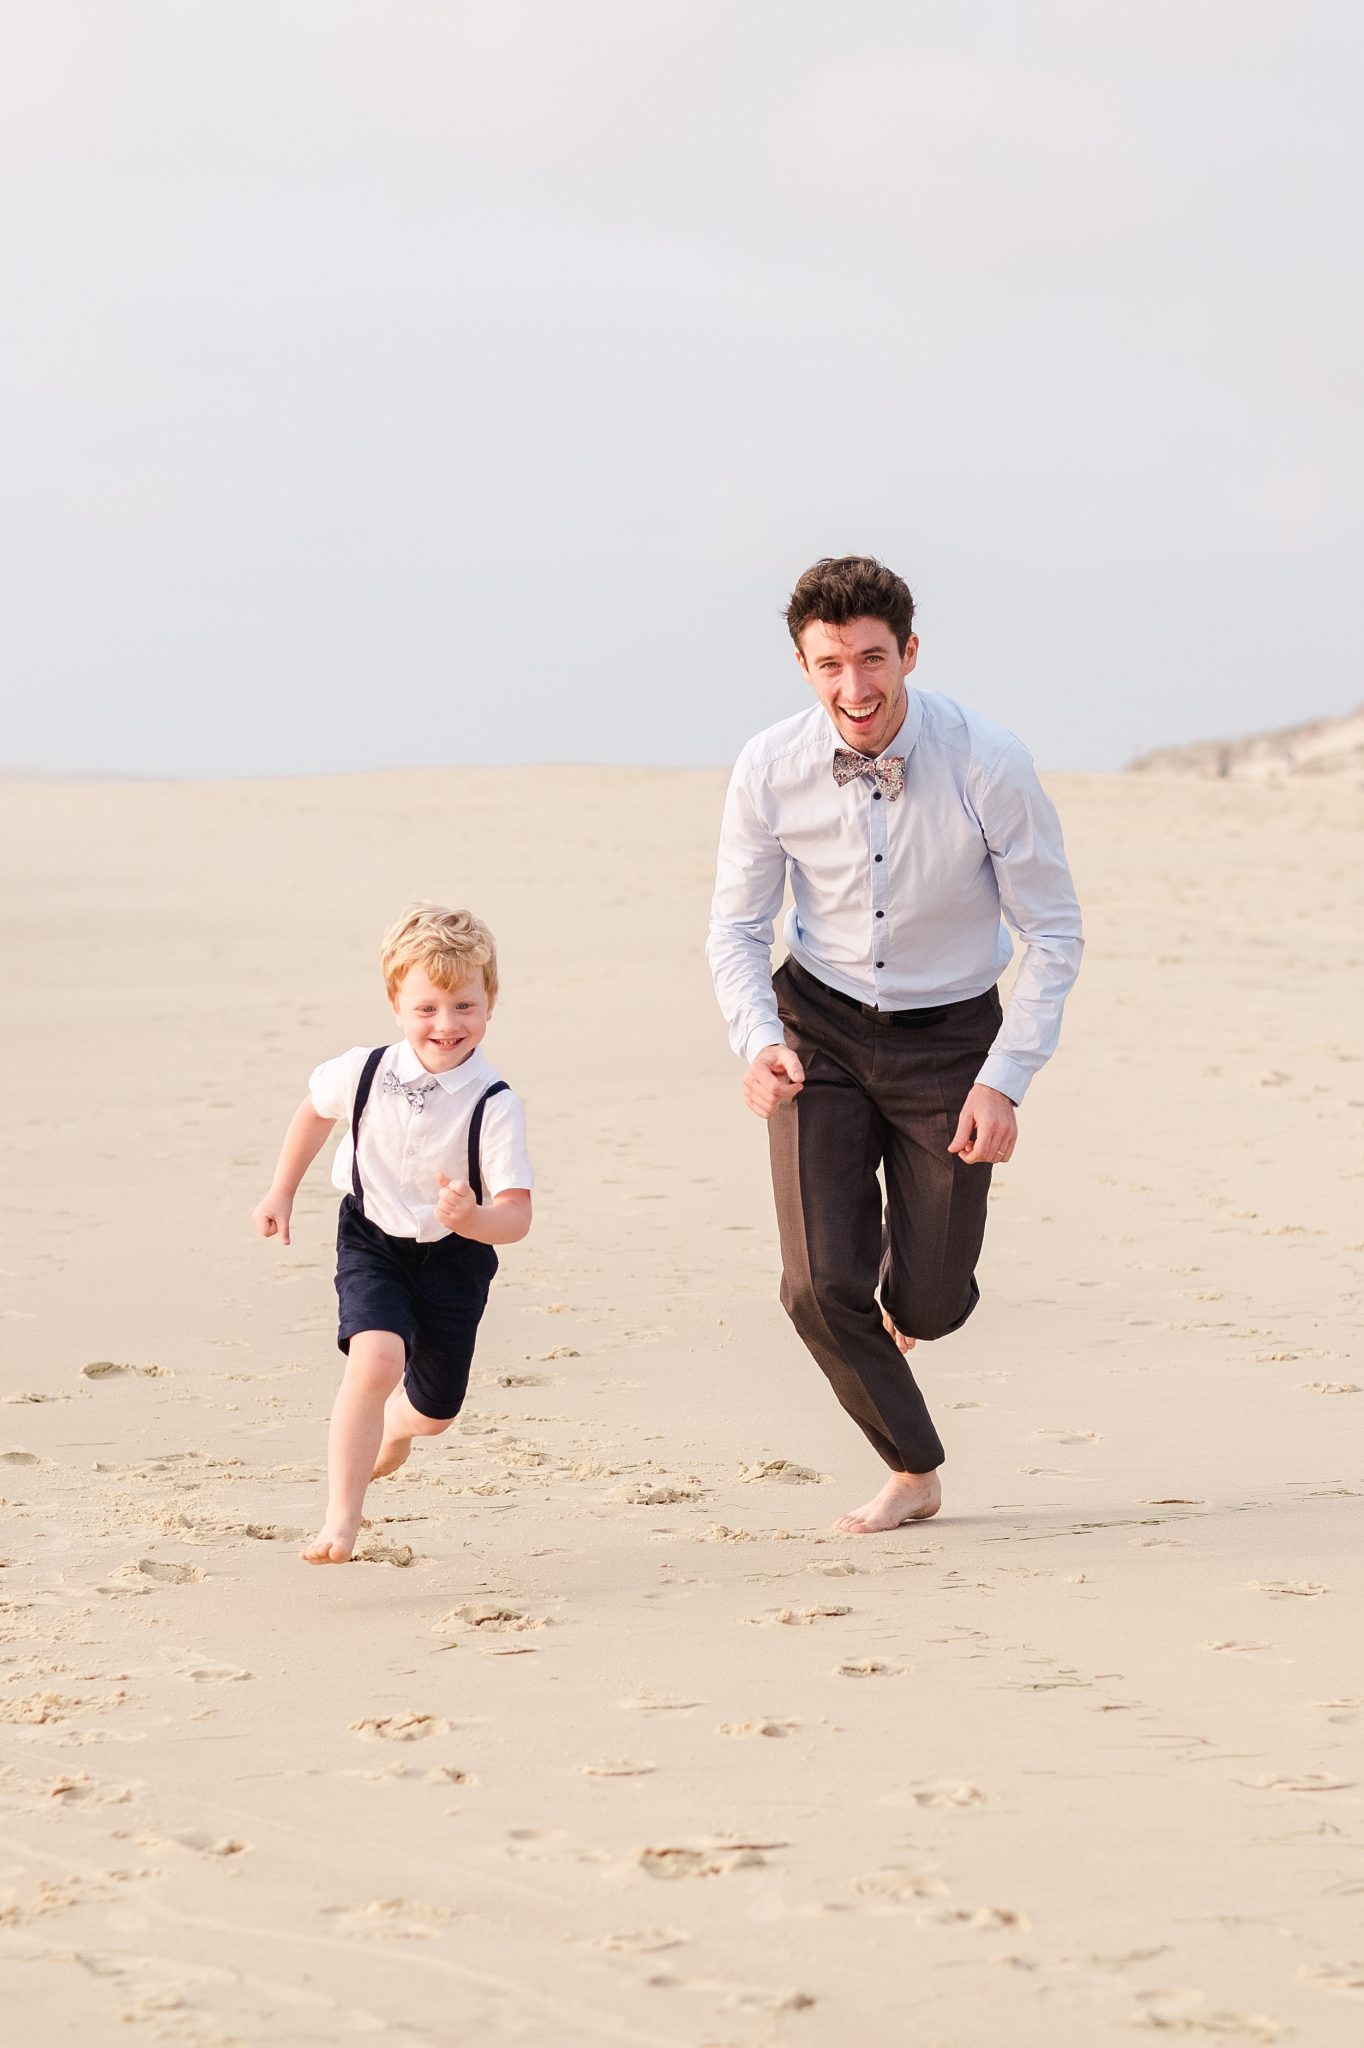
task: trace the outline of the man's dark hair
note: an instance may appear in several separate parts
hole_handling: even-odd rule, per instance
[[[811,621],[841,627],[860,617],[879,619],[890,629],[903,655],[913,625],[914,601],[906,582],[874,558],[853,556],[821,559],[801,575],[793,591],[785,615],[791,637],[799,650],[801,633]]]

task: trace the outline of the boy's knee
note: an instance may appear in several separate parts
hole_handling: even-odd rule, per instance
[[[414,1433],[424,1437],[435,1436],[447,1431],[452,1427],[455,1417],[437,1418],[429,1417],[414,1409],[415,1428]]]

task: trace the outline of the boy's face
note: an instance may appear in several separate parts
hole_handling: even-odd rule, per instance
[[[418,965],[408,970],[391,1004],[406,1039],[428,1073],[450,1072],[468,1058],[484,1038],[492,1006],[481,975],[453,990],[437,987]]]

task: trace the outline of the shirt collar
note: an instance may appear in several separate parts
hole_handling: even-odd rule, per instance
[[[922,729],[924,714],[923,703],[917,692],[906,683],[906,710],[900,726],[895,735],[874,759],[881,760],[891,757],[907,758],[912,752]],[[824,715],[834,749],[852,751],[840,733],[831,715],[826,711]]]
[[[396,1046],[392,1069],[399,1082],[405,1084],[424,1079],[435,1079],[446,1094],[454,1093],[475,1081],[481,1081],[485,1086],[492,1077],[492,1071],[480,1048],[476,1048],[459,1066],[447,1072],[432,1075],[424,1067],[410,1044],[404,1039]]]

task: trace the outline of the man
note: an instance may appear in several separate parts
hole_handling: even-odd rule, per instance
[[[974,1309],[991,1169],[1014,1154],[1017,1104],[1057,1043],[1062,1005],[1080,966],[1082,930],[1057,818],[1023,746],[1009,731],[942,696],[908,687],[918,654],[911,593],[900,577],[869,557],[824,558],[799,579],[785,614],[799,663],[819,702],[758,735],[741,752],[726,798],[707,956],[734,1048],[748,1063],[743,1086],[748,1106],[767,1121],[783,1263],[782,1304],[840,1400],[891,1470],[882,1491],[838,1524],[852,1534],[890,1530],[938,1511],[943,1448],[905,1357],[915,1343],[957,1330]],[[995,985],[1013,950],[1000,913],[1027,948],[1005,1015]],[[794,901],[784,927],[788,956],[773,976],[770,954],[788,873]]]

